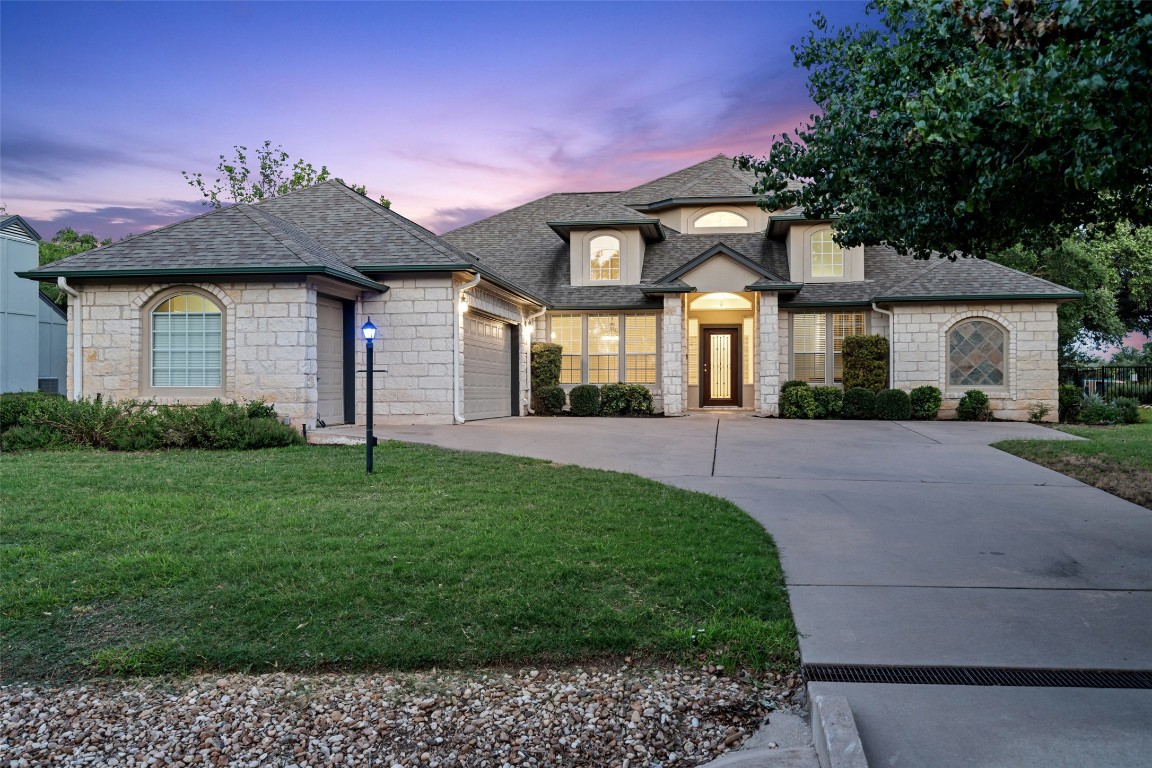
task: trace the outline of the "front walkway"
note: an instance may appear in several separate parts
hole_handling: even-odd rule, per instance
[[[1007,438],[1068,438],[1052,429],[1017,423],[783,421],[728,414],[663,419],[505,419],[439,427],[381,427],[378,437],[522,455],[636,474],[728,498],[759,520],[779,543],[805,663],[1152,670],[1152,512],[987,446]],[[872,766],[1131,766],[1144,763],[1152,752],[1152,690],[812,683],[812,691],[849,697]]]

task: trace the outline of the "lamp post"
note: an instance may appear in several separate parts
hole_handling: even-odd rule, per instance
[[[367,375],[366,396],[366,470],[370,475],[373,471],[373,462],[375,441],[373,429],[373,343],[377,328],[371,323],[370,316],[362,327],[362,333],[366,343],[366,371]]]

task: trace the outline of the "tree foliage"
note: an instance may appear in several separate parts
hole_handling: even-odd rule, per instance
[[[204,204],[218,209],[227,203],[252,203],[324,182],[332,178],[362,195],[367,195],[365,185],[349,184],[339,177],[333,177],[325,164],[318,170],[309,162],[302,159],[291,161],[288,153],[279,145],[273,147],[270,140],[266,140],[249,156],[248,146],[233,145],[234,157],[230,159],[220,154],[216,171],[220,176],[211,182],[200,172],[180,171],[188,184],[199,191],[205,197]],[[382,195],[378,201],[383,207],[390,207],[390,201]]]
[[[1152,4],[1109,0],[957,0],[927,3],[920,0],[872,0],[873,24],[833,30],[822,16],[815,16],[815,29],[794,51],[797,64],[809,69],[809,92],[821,111],[794,132],[774,140],[766,160],[742,155],[737,164],[760,175],[756,187],[769,210],[801,205],[810,217],[839,217],[833,225],[841,245],[888,243],[900,252],[927,259],[932,253],[981,257],[1020,243],[1055,245],[1081,227],[1127,220],[1140,225],[1152,223],[1152,28]]]
[[[111,237],[100,241],[93,233],[77,233],[71,226],[58,231],[50,241],[40,241],[39,246],[39,263],[42,266],[89,250],[112,243]],[[41,291],[59,306],[67,306],[67,295],[54,285],[41,283]]]

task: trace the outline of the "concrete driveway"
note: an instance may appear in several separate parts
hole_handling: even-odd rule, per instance
[[[633,473],[731,499],[764,525],[780,548],[805,663],[1152,670],[1152,512],[987,446],[1003,438],[1067,438],[1059,432],[1026,424],[806,422],[697,414],[676,419],[505,419],[448,427],[386,427],[378,436],[463,449],[502,452]],[[1131,766],[1152,764],[1152,690],[825,683],[812,683],[812,692],[845,695],[852,705],[871,765],[946,768],[953,766]]]

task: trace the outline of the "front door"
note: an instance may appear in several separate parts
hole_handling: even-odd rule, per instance
[[[701,328],[701,369],[699,379],[701,383],[701,406],[741,406],[740,367],[740,328],[736,327],[717,328]]]

